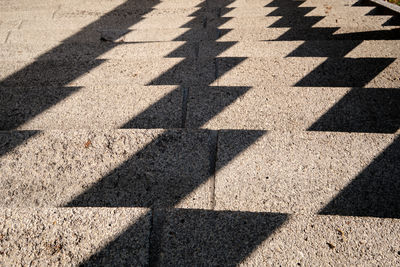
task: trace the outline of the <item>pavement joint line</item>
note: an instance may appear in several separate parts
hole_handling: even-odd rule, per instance
[[[161,249],[161,244],[163,228],[165,223],[165,213],[164,211],[160,209],[156,209],[152,208],[151,211],[151,216],[149,242],[149,251],[148,255],[149,259],[148,262],[150,267],[160,266],[159,265],[159,260]]]
[[[219,130],[212,130],[210,134],[210,184],[211,190],[210,194],[210,198],[211,210],[214,210],[216,205],[215,181],[216,177],[216,166],[218,150]]]

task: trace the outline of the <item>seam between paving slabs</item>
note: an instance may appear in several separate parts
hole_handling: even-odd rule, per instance
[[[149,258],[148,265],[152,267],[159,266],[159,262],[160,258],[162,237],[163,233],[163,229],[165,222],[165,211],[161,209],[156,209],[152,208],[151,211],[151,226],[150,230],[149,249],[149,255],[148,253]]]
[[[216,169],[216,164],[217,158],[218,148],[219,130],[212,130],[210,134],[210,192],[210,200],[211,210],[214,210],[216,205],[215,189]]]

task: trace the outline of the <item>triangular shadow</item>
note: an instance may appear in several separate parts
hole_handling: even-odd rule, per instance
[[[400,218],[400,139],[398,136],[391,145],[387,148],[366,168],[356,177],[332,200],[319,212],[319,214],[328,215],[359,216],[365,216],[385,218]]]

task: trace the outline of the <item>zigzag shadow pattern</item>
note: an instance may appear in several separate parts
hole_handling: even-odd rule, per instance
[[[128,28],[142,20],[146,14],[152,11],[154,6],[161,2],[158,0],[144,1],[128,0],[102,16],[97,20],[83,28],[77,33],[63,40],[61,44],[41,55],[32,63],[4,79],[0,83],[0,130],[12,130],[16,128],[67,97],[82,87],[76,87],[66,86],[67,84],[100,65],[105,61],[96,58],[120,44],[115,42],[104,42],[100,40],[100,35],[93,34],[104,28],[109,29],[119,29],[113,33],[113,37],[117,39],[128,32]],[[66,57],[73,60],[67,61],[53,59],[60,57]],[[90,41],[90,45],[82,45],[82,40]],[[71,61],[76,63],[71,68]],[[8,151],[1,151],[5,153]]]
[[[68,207],[149,207],[152,211],[142,217],[116,239],[86,261],[82,265],[127,264],[142,263],[131,245],[135,232],[150,216],[153,220],[152,238],[162,235],[166,237],[173,231],[163,232],[169,227],[174,227],[180,248],[186,248],[185,255],[173,250],[163,251],[158,242],[150,242],[150,264],[167,264],[177,262],[199,264],[213,261],[222,264],[235,265],[241,261],[287,219],[286,215],[237,212],[223,212],[188,210],[170,210],[177,204],[214,175],[218,133],[207,131],[194,132],[167,130],[149,144],[86,191],[67,204]],[[159,1],[157,0],[141,4],[136,1],[127,1],[77,33],[63,41],[59,46],[42,55],[34,62],[1,81],[0,85],[4,93],[0,103],[5,115],[1,120],[2,130],[13,130],[50,107],[77,91],[81,87],[70,87],[66,85],[104,62],[96,58],[120,44],[119,43],[90,40],[94,45],[83,46],[79,41],[93,38],[93,31],[97,31],[99,27],[119,30],[114,32],[113,38],[117,39],[128,32],[128,28],[142,19]],[[211,49],[207,59],[202,61],[198,58],[185,57],[184,61],[162,75],[149,84],[168,85],[179,85],[178,89],[165,97],[125,124],[124,128],[169,128],[170,124],[154,124],[151,118],[155,116],[168,104],[170,98],[182,92],[182,127],[185,126],[186,112],[185,108],[188,95],[195,86],[207,86],[224,73],[216,69],[216,56],[235,43],[227,43],[215,50]],[[199,11],[194,14],[194,19],[184,26],[199,25],[193,21],[204,20],[203,29],[195,28],[176,39],[186,41],[186,45],[191,45],[202,34],[206,40],[215,40],[228,31],[217,29],[218,25],[207,27],[207,16],[220,16],[229,9],[224,6],[233,2],[229,0],[222,4],[211,1],[203,2]],[[246,141],[237,145],[231,156],[239,154],[263,135],[264,131],[244,131],[247,137]],[[199,245],[203,242],[207,242],[207,246],[187,248],[181,239],[188,234],[194,236]],[[201,124],[206,122],[235,99],[231,99],[202,118]],[[66,54],[80,64],[71,69],[70,62],[52,60],[58,56]],[[199,150],[208,150],[206,160],[196,165],[197,169],[189,165],[189,161],[198,162]],[[233,90],[238,97],[246,92],[250,87],[221,87],[222,90]],[[0,150],[4,154],[22,143],[9,143],[5,140],[7,149]],[[195,231],[189,231],[202,218],[205,227],[200,227]],[[182,56],[185,49],[177,49],[168,56]],[[199,249],[202,253],[193,258],[193,252]],[[165,217],[165,226],[156,222]],[[247,241],[246,246],[239,246],[238,241]],[[114,18],[121,15],[126,18],[122,21]],[[35,135],[37,131],[30,131],[29,139]],[[235,62],[239,63],[245,58],[235,58]],[[168,254],[168,259],[159,256]],[[188,218],[186,224],[182,217]],[[224,240],[233,241],[224,244]],[[179,217],[179,224],[174,223]],[[199,144],[206,146],[199,148]]]
[[[271,27],[291,27],[279,40],[301,40],[306,41],[287,57],[327,57],[327,60],[294,85],[301,87],[353,87],[350,91],[321,117],[309,127],[309,131],[363,132],[370,133],[395,133],[400,127],[400,93],[399,88],[363,88],[397,58],[345,58],[346,55],[365,40],[400,40],[399,29],[353,33],[333,34],[339,28],[312,28],[315,22],[322,20],[324,16],[316,17],[304,16],[314,8],[308,7],[298,7],[305,1],[295,1],[275,0],[269,6],[279,7],[273,14],[284,16],[281,20],[276,23]],[[400,162],[399,137],[366,168],[324,208],[318,213],[328,215],[363,216],[400,218]],[[383,13],[379,10],[368,15],[378,15]],[[398,17],[393,17],[390,22],[398,21]],[[334,40],[334,44],[328,42],[324,40]]]
[[[308,130],[313,131],[326,131],[351,132],[395,133],[400,128],[400,90],[393,88],[353,88],[310,127]]]
[[[91,266],[102,264],[119,262],[123,264],[136,261],[136,251],[128,250],[130,238],[144,221],[146,216],[152,216],[153,220],[150,247],[150,265],[211,265],[215,264],[228,265],[236,265],[243,260],[278,227],[286,220],[286,215],[282,214],[239,212],[227,212],[180,209],[173,208],[186,198],[189,194],[212,178],[217,170],[215,164],[218,141],[218,131],[200,131],[194,142],[186,132],[167,131],[83,193],[65,206],[72,207],[151,207],[151,212],[133,224],[123,233],[83,264]],[[207,58],[188,57],[152,81],[147,85],[179,85],[171,94],[182,93],[182,128],[185,127],[187,103],[191,90],[199,90],[206,88],[217,90],[232,90],[237,98],[248,91],[251,87],[210,87],[209,85],[224,73],[217,69],[216,56],[234,44],[234,41],[215,48],[213,41],[229,30],[220,31],[217,24],[207,28],[207,19],[216,12],[218,17],[233,0],[228,0],[216,9],[209,1],[199,4],[200,9],[193,15],[193,20],[205,21],[202,29],[195,27],[176,39],[186,41],[185,47],[193,44],[199,34],[203,34],[206,41],[210,46]],[[160,125],[148,124],[146,118],[153,116],[168,102],[168,95],[125,124],[124,128],[137,127],[144,128],[155,127],[159,129]],[[232,152],[232,159],[252,144],[266,132],[254,131],[241,131],[246,137]],[[232,98],[204,116],[199,123],[199,127],[236,99]],[[199,151],[203,149],[197,146],[201,144],[207,144],[209,162],[200,162]],[[185,55],[181,52],[188,50],[184,47],[180,47],[167,56]],[[235,58],[236,65],[246,58]],[[197,24],[192,21],[186,26]],[[189,162],[196,162],[193,167]]]
[[[315,8],[311,7],[299,7],[305,1],[274,0],[267,7],[278,7],[268,16],[281,16],[283,17],[271,26],[272,28],[289,27],[288,31],[278,38],[278,40],[293,41],[305,41],[298,48],[290,53],[287,57],[328,57],[325,61],[294,85],[300,87],[352,87],[353,89],[341,100],[307,130],[315,131],[371,132],[382,133],[392,133],[396,132],[400,123],[400,115],[399,111],[400,101],[397,88],[380,89],[376,88],[361,89],[397,59],[395,58],[346,58],[345,56],[365,40],[400,40],[400,29],[352,33],[334,34],[339,27],[325,28],[312,27],[318,22],[323,20],[324,16],[305,16]]]

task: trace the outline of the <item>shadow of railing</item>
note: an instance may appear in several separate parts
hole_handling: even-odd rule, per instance
[[[364,216],[386,218],[400,218],[400,139],[398,136],[394,141],[359,174],[332,200],[318,213],[328,215],[359,216]]]
[[[126,34],[131,26],[141,21],[147,13],[153,10],[153,7],[161,2],[159,0],[143,1],[128,0],[102,16],[97,20],[83,28],[75,34],[64,40],[57,46],[45,53],[37,57],[34,62],[24,67],[1,81],[0,82],[0,103],[2,114],[0,118],[0,130],[13,130],[80,89],[82,87],[70,86],[66,85],[81,76],[103,63],[105,59],[98,59],[98,57],[122,43],[112,42],[105,42],[101,40],[101,33],[98,31],[102,29],[116,29],[112,35],[116,40]],[[74,61],[67,61],[57,60],[57,56],[67,54],[70,59],[77,59],[84,58],[84,61],[78,61],[73,65]],[[96,44],[87,49],[82,49],[82,40]],[[133,8],[139,11],[135,13],[128,12]],[[116,19],[117,15],[122,15],[123,19]]]
[[[180,209],[175,211],[174,207],[200,186],[214,177],[216,171],[215,166],[218,132],[207,132],[209,151],[209,167],[201,165],[198,169],[190,162],[198,162],[196,143],[191,143],[189,139],[185,139],[184,134],[173,131],[167,131],[159,137],[103,178],[96,184],[68,203],[67,207],[92,207],[96,206],[109,207],[149,207],[157,223],[153,225],[152,240],[167,238],[150,244],[150,265],[210,264],[235,265],[240,262],[264,240],[286,219],[286,215],[278,215],[244,212],[224,212]],[[144,128],[160,126],[151,123],[147,126],[147,119],[155,115],[171,97],[172,94],[182,93],[182,128],[185,127],[187,103],[191,90],[198,90],[210,88],[210,84],[223,74],[217,67],[216,57],[235,43],[231,42],[217,48],[212,43],[228,30],[219,31],[217,23],[212,29],[203,23],[203,29],[193,28],[175,40],[186,41],[187,47],[200,36],[204,36],[205,43],[209,43],[210,47],[207,58],[188,57],[152,81],[147,85],[178,85],[179,87],[125,124],[123,128],[137,127]],[[83,265],[95,265],[113,261],[109,256],[117,251],[117,257],[127,257],[128,262],[135,258],[136,252],[117,249],[125,246],[130,234],[134,233],[144,217],[136,222],[126,231],[100,251],[87,260]],[[243,130],[247,138],[232,151],[232,159],[256,141],[265,132]],[[206,21],[211,12],[218,12],[222,7],[209,6],[209,2],[204,2],[199,5],[200,9],[194,14],[193,20]],[[198,124],[199,127],[216,115],[225,107],[235,100],[232,99],[205,115]],[[251,87],[221,87],[222,90],[232,90],[238,97],[248,91]],[[181,51],[189,51],[185,47],[181,47],[171,53],[166,57],[173,57],[177,54],[182,55]],[[245,246],[239,246],[237,242],[230,243],[230,241],[247,241]],[[235,58],[236,65],[246,58]],[[226,6],[234,1],[227,1],[222,5]],[[200,221],[204,227],[194,224]],[[218,90],[219,86],[213,86],[213,90]],[[187,238],[192,239],[189,247]],[[189,25],[199,25],[191,21]],[[241,233],[235,237],[233,233]],[[204,173],[204,169],[209,171]]]
[[[218,140],[218,133],[206,131],[198,137],[201,142],[193,142],[186,131],[178,131],[168,130],[84,192],[69,202],[66,207],[149,207],[153,217],[152,240],[162,238],[156,242],[150,242],[150,264],[155,265],[201,264],[210,265],[236,265],[246,258],[255,248],[286,220],[287,215],[283,214],[173,209],[193,191],[215,175],[216,170],[214,162]],[[55,86],[61,88],[88,71],[103,62],[96,57],[119,44],[111,42],[99,49],[91,52],[93,60],[68,73],[65,65],[54,62],[42,60],[64,48],[62,44],[42,56],[35,62],[2,81],[0,85],[9,87],[18,86],[23,92],[8,104],[4,101],[10,111],[16,107],[20,113],[24,107],[30,93],[29,89],[21,89],[25,86],[49,86],[49,90],[33,94],[30,98],[38,106],[31,107],[29,112],[18,118],[13,123],[5,124],[5,129],[14,129],[25,122],[78,89],[67,87],[66,93],[59,95],[53,91]],[[232,90],[237,98],[246,93],[249,87],[227,87],[209,86],[224,73],[218,69],[216,56],[235,43],[227,41],[226,46],[221,46],[217,49],[210,47],[209,57],[204,60],[197,58],[187,58],[152,81],[149,85],[179,85],[177,89],[170,94],[182,93],[182,123],[181,127],[185,127],[187,103],[190,92],[198,86],[216,90]],[[335,50],[330,52],[329,60],[299,82],[298,86],[321,86],[318,81],[327,81],[324,86],[342,86],[347,82],[357,86],[363,86],[389,65],[394,59],[360,59],[356,64],[362,63],[372,73],[362,74],[356,71],[351,80],[344,72],[342,81],[335,79],[337,72],[336,65],[348,60],[342,58],[336,59]],[[306,40],[305,44],[297,51],[307,51],[307,41],[322,38],[344,38],[361,40],[378,36],[394,36],[397,32],[357,34],[332,37],[332,29],[311,29],[317,18],[306,19],[300,7],[300,14],[306,21],[302,28],[285,20],[294,14],[288,11],[297,8],[298,2],[279,1],[275,0],[269,6],[279,7],[274,15],[281,13],[284,19],[274,26],[290,25],[291,29],[277,40]],[[83,265],[93,265],[135,262],[137,251],[131,251],[129,241],[149,214],[134,223],[123,233],[87,260]],[[172,95],[168,95],[125,124],[123,128],[159,128],[168,125],[156,124],[149,119],[163,109]],[[242,130],[246,137],[231,154],[232,159],[251,145],[266,132]],[[190,161],[196,161],[199,143],[208,145],[209,164],[196,169],[190,165]],[[218,109],[206,114],[196,125],[200,127],[236,99],[232,98],[228,101],[219,103]],[[204,20],[203,14],[213,8],[208,0],[200,5],[194,19]],[[95,28],[95,22],[64,42],[72,44],[83,35]],[[176,39],[190,42],[192,37],[200,33],[197,27]],[[207,39],[211,33],[215,40],[225,32],[214,29],[207,33],[207,25],[203,25]],[[354,48],[354,44],[347,45],[339,49],[341,57]],[[241,63],[245,58],[231,58],[230,70]],[[141,17],[116,26],[126,28],[142,19]],[[128,2],[115,9],[122,11],[129,8]],[[222,10],[233,1],[229,0],[215,10]],[[58,81],[53,83],[54,75],[64,77]],[[311,25],[305,31],[309,35],[304,35],[304,25]],[[376,64],[374,69],[370,68],[370,64]],[[326,72],[333,67],[335,72]],[[288,10],[287,3],[293,3]],[[99,20],[107,20],[107,15]],[[10,149],[18,145],[12,144]],[[349,68],[348,73],[355,69]],[[201,172],[205,167],[207,172]]]
[[[311,7],[299,7],[305,1],[274,0],[268,6],[278,8],[268,15],[273,16],[284,16],[270,27],[291,27],[277,40],[294,41],[305,41],[298,48],[290,53],[287,57],[328,57],[325,61],[294,85],[300,87],[352,87],[350,91],[307,129],[311,131],[321,131],[371,133],[396,133],[400,125],[400,88],[365,88],[370,82],[396,60],[396,58],[346,58],[345,56],[365,40],[400,40],[400,29],[396,28],[389,30],[335,34],[339,27],[325,28],[312,27],[318,22],[322,20],[325,16],[305,16],[315,8]],[[321,209],[320,214],[355,216],[392,217],[400,219],[400,159],[399,140],[398,138],[367,167],[325,207]],[[326,47],[317,42],[321,40],[336,40],[335,45]],[[395,16],[388,20],[390,25],[397,25],[398,17]],[[383,13],[371,11],[368,15],[378,15]]]

